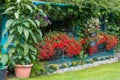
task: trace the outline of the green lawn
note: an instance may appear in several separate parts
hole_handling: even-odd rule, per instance
[[[117,63],[110,64],[102,65],[98,67],[95,67],[87,69],[77,71],[62,73],[64,74],[58,74],[43,76],[33,78],[25,79],[19,79],[13,78],[8,80],[120,80],[120,62],[115,62]]]

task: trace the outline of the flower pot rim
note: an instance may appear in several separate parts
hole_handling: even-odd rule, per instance
[[[32,67],[33,65],[34,64],[30,64],[24,65],[16,64],[15,67]]]

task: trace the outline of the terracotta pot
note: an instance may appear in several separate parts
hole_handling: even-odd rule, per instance
[[[17,78],[28,78],[30,75],[31,69],[33,65],[34,64],[29,64],[31,65],[15,65],[15,74]]]

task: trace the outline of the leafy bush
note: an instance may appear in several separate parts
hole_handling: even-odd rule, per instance
[[[51,64],[49,65],[48,66],[48,70],[47,68],[48,72],[48,73],[52,73],[60,68],[59,67],[57,64]]]
[[[62,69],[63,68],[67,68],[68,66],[68,64],[66,63],[62,63],[64,64],[61,64],[60,68]]]
[[[39,76],[47,73],[46,69],[45,68],[45,64],[47,63],[43,62],[36,61],[32,64],[34,64],[32,68],[31,75],[33,77]]]
[[[71,66],[73,66],[74,67],[79,65],[78,62],[79,61],[73,61]]]

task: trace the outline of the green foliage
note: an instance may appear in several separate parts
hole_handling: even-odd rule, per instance
[[[107,56],[104,58],[109,60],[110,58],[110,56]]]
[[[94,61],[98,61],[100,60],[96,57],[94,57],[93,59]]]
[[[74,67],[79,65],[78,62],[79,61],[73,61],[71,66],[73,66]]]
[[[18,0],[14,2],[10,2],[15,4],[9,7],[5,10],[4,14],[6,14],[10,17],[9,18],[6,23],[6,28],[3,33],[3,37],[5,33],[6,35],[6,32],[9,32],[8,40],[4,46],[5,49],[9,47],[9,51],[8,52],[10,64],[14,64],[13,65],[17,64],[21,64],[23,65],[32,63],[36,58],[37,54],[37,48],[36,50],[35,46],[40,39],[41,41],[42,35],[42,33],[39,27],[40,25],[40,21],[35,18],[36,14],[40,15],[44,15],[43,14],[42,10],[38,8],[29,0],[30,1],[22,0]],[[13,46],[9,46],[11,45],[12,42],[13,44]]]
[[[62,69],[63,68],[67,68],[68,66],[68,64],[66,63],[62,63],[64,64],[61,64],[60,68]]]
[[[47,73],[45,67],[45,63],[43,62],[36,61],[32,64],[34,64],[32,68],[31,75],[33,77],[39,76]]]
[[[118,25],[120,23],[118,23],[120,19],[119,20],[120,12],[120,0],[98,0],[100,1],[96,0],[70,0],[72,1],[66,0],[43,0],[46,1],[53,3],[64,3],[66,5],[72,5],[68,7],[60,6],[55,6],[51,5],[50,7],[49,3],[43,7],[45,8],[43,8],[46,14],[48,14],[48,16],[52,22],[53,24],[51,26],[51,30],[61,30],[59,29],[64,28],[68,30],[68,28],[73,27],[73,26],[76,27],[75,32],[79,37],[80,38],[86,37],[85,36],[85,29],[89,28],[86,25],[88,20],[92,17],[99,18],[101,23],[102,29],[104,29],[105,25],[110,23],[114,24],[115,25],[114,26],[118,26],[117,29],[116,27],[117,31],[119,26]],[[115,32],[114,29],[112,32],[116,33]],[[112,24],[111,28],[113,26],[113,25]],[[58,26],[60,27],[55,27]],[[109,22],[106,22],[107,21]]]
[[[80,51],[82,52],[77,56],[82,62],[87,58],[88,54],[84,54],[86,53],[84,51]]]
[[[4,54],[0,54],[0,63],[2,63],[3,65],[7,65],[6,64],[8,61],[8,55]]]
[[[102,57],[101,56],[100,61],[104,61],[105,59],[106,58]]]
[[[56,64],[52,64],[48,65],[48,72],[52,73],[53,72],[59,69],[59,66]]]
[[[51,26],[48,28],[46,28],[50,30],[49,31],[61,30],[69,32],[69,31],[73,31],[76,36],[80,39],[86,37],[86,28],[87,30],[89,26],[86,25],[88,20],[92,18],[90,17],[98,18],[100,21],[101,31],[105,31],[106,33],[114,35],[119,37],[120,35],[119,30],[120,32],[120,23],[119,25],[120,17],[120,0],[88,0],[70,0],[72,1],[66,0],[44,0],[50,2],[50,4],[44,5],[44,11],[48,16],[52,22]],[[58,4],[63,4],[63,6],[59,6],[49,5],[52,3]],[[120,43],[116,48],[117,50],[118,51],[120,47]],[[73,29],[70,27],[74,27],[74,30],[70,30]],[[41,7],[40,4],[39,7]],[[65,6],[66,5],[68,6]]]

